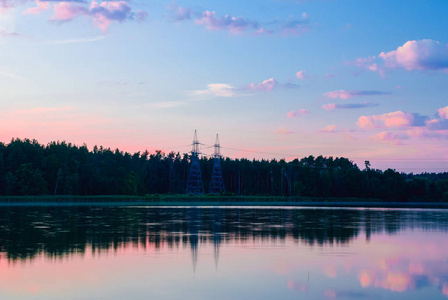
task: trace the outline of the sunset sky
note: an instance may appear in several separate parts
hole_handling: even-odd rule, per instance
[[[215,135],[219,133],[223,155],[233,158],[293,159],[310,155],[343,156],[353,160],[363,169],[365,160],[369,160],[374,168],[385,169],[389,167],[405,172],[448,171],[448,2],[444,0],[419,0],[369,1],[338,0],[156,1],[151,0],[115,1],[72,0],[68,1],[0,0],[0,141],[7,143],[14,137],[36,139],[41,143],[62,140],[80,145],[86,143],[91,150],[96,144],[131,152],[153,150],[188,152],[196,129],[205,154],[213,152],[205,147],[214,143]]]

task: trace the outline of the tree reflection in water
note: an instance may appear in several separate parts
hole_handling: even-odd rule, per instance
[[[82,254],[89,248],[94,252],[118,248],[130,244],[146,247],[150,245],[156,249],[163,247],[170,249],[183,245],[191,248],[193,264],[195,267],[198,257],[198,248],[202,244],[210,244],[214,246],[215,263],[217,263],[221,244],[236,243],[242,244],[255,241],[273,243],[289,239],[311,246],[318,246],[337,244],[348,244],[353,239],[364,233],[368,242],[372,234],[379,233],[393,234],[405,229],[415,229],[448,231],[448,217],[444,211],[434,210],[383,210],[361,209],[263,208],[207,208],[189,207],[173,208],[151,207],[73,207],[54,206],[50,207],[0,207],[0,250],[8,260],[28,260],[42,254],[51,258]]]

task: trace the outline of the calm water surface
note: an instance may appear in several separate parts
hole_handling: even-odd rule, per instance
[[[1,207],[0,212],[0,299],[253,299],[448,299],[448,210],[435,210],[282,208],[201,208],[189,207],[175,208],[153,207]]]

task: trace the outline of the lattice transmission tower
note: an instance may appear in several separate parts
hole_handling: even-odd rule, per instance
[[[221,161],[222,155],[221,155],[219,139],[218,135],[216,135],[216,140],[214,146],[214,152],[213,156],[214,160],[213,169],[211,177],[209,189],[209,193],[216,194],[218,194],[225,191],[224,183],[222,173],[221,165]]]
[[[195,129],[194,137],[191,154],[191,166],[186,190],[186,194],[191,194],[196,195],[203,194],[204,190],[199,161],[199,153],[200,155],[199,146],[200,144],[197,137],[197,133]]]

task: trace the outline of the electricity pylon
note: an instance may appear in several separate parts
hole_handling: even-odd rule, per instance
[[[191,154],[191,166],[186,190],[186,194],[191,194],[196,195],[203,194],[204,190],[199,161],[198,155],[200,154],[199,147],[200,144],[198,140],[196,131],[195,129],[194,137]]]
[[[218,135],[216,135],[216,139],[214,147],[214,152],[213,156],[214,160],[213,169],[211,177],[209,189],[209,193],[216,194],[218,194],[222,192],[225,192],[225,190],[222,173],[221,164],[221,159],[222,155],[221,155],[219,139]]]

